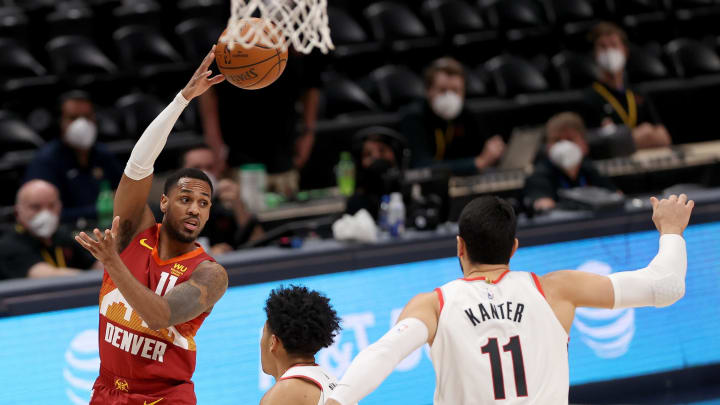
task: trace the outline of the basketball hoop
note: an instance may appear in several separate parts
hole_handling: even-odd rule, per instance
[[[310,53],[314,47],[325,53],[334,48],[330,35],[327,12],[327,0],[232,0],[231,13],[226,32],[221,38],[231,49],[236,42],[247,49],[257,45],[285,50],[291,45],[299,52],[306,54]],[[250,22],[250,17],[257,17],[262,20]],[[247,24],[250,29],[243,29]]]

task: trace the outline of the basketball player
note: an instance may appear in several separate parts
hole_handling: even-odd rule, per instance
[[[337,379],[316,364],[314,357],[321,348],[330,346],[339,328],[339,319],[335,311],[329,304],[329,299],[315,291],[298,286],[274,289],[266,302],[265,310],[267,315],[267,320],[264,326],[260,345],[262,370],[276,379],[276,383],[262,398],[261,405],[323,405],[329,394],[337,385]]]
[[[352,404],[373,391],[390,373],[403,358],[427,342],[436,373],[436,387],[434,401],[435,405],[492,404],[568,404],[569,379],[567,343],[576,307],[620,308],[650,306],[662,307],[672,304],[684,295],[684,279],[687,265],[685,243],[681,235],[687,225],[694,203],[683,194],[659,201],[652,197],[653,220],[660,234],[659,252],[646,268],[603,276],[579,271],[558,271],[539,277],[533,273],[509,271],[508,264],[519,244],[515,237],[516,219],[512,206],[497,197],[480,197],[467,205],[460,216],[457,251],[464,277],[446,284],[432,292],[417,295],[408,303],[395,326],[378,341],[364,350],[356,357],[326,404]]]
[[[148,127],[135,145],[115,194],[113,228],[104,232],[94,229],[94,238],[82,232],[75,239],[103,263],[105,271],[100,292],[99,336],[100,374],[93,387],[92,404],[126,404],[130,405],[173,404],[196,404],[192,380],[196,358],[195,334],[227,287],[227,273],[195,241],[208,219],[213,185],[202,171],[195,169],[183,169],[170,176],[166,182],[160,204],[164,216],[161,224],[156,224],[153,214],[146,203],[152,182],[153,166],[175,122],[189,101],[224,79],[222,75],[212,76],[208,68],[215,55],[211,51],[185,87],[172,102]]]

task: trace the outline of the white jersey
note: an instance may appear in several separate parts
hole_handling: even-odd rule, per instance
[[[337,385],[337,379],[331,374],[327,372],[317,365],[299,365],[290,367],[278,380],[282,380],[296,378],[302,379],[316,385],[321,391],[318,405],[324,405],[326,399],[335,388]]]
[[[568,404],[569,378],[568,354],[567,350],[568,336],[545,298],[536,275],[532,273],[507,271],[491,284],[482,277],[452,281],[435,290],[440,301],[441,308],[436,335],[430,352],[436,375],[435,405],[492,404],[514,405],[519,404]]]

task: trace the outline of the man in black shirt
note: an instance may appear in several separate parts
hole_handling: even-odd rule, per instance
[[[59,191],[63,205],[62,222],[73,222],[80,218],[97,219],[96,204],[102,181],[106,181],[111,189],[115,189],[119,183],[122,171],[114,156],[103,145],[96,142],[97,129],[93,104],[86,93],[75,91],[63,95],[61,103],[61,137],[50,142],[38,150],[25,175],[25,180],[42,179],[55,185]]]
[[[524,191],[524,200],[536,211],[546,211],[555,208],[558,198],[558,190],[563,189],[588,186],[600,187],[613,191],[617,190],[610,180],[599,173],[587,156],[589,151],[585,136],[586,129],[582,120],[576,113],[565,112],[553,116],[546,125],[547,140],[546,145],[547,154],[542,156],[536,164],[532,175],[526,179]]]
[[[33,278],[76,275],[84,269],[89,269],[95,262],[94,258],[74,240],[69,231],[58,227],[61,204],[57,189],[51,184],[42,180],[33,180],[24,184],[17,192],[15,209],[17,222],[14,228],[0,239],[0,280],[4,279],[28,277]]]
[[[629,53],[627,36],[623,30],[613,23],[603,22],[595,26],[591,34],[594,47],[595,59],[600,70],[600,80],[594,83],[591,88],[586,91],[585,100],[585,116],[587,125],[592,128],[614,124],[622,124],[628,126],[632,131],[633,138],[637,149],[666,146],[671,145],[671,138],[667,130],[659,121],[650,100],[629,88],[625,74],[625,64]]]
[[[459,62],[451,58],[440,58],[432,63],[425,73],[426,100],[412,104],[404,109],[400,130],[408,140],[411,150],[411,167],[447,166],[454,174],[463,175],[473,174],[495,164],[504,152],[505,144],[500,136],[489,137],[481,128],[477,119],[464,107],[465,87],[464,69]]]

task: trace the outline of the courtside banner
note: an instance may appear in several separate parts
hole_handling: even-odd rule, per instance
[[[457,258],[442,259],[230,288],[217,305],[196,336],[198,359],[194,380],[199,404],[258,404],[263,393],[274,383],[273,378],[263,374],[260,367],[259,341],[265,318],[263,307],[270,290],[281,284],[302,284],[325,293],[343,319],[343,328],[334,345],[318,354],[316,361],[339,377],[358,352],[382,336],[395,321],[405,303],[417,293],[429,291],[461,275]],[[720,222],[690,226],[685,234],[689,261],[685,297],[671,307],[613,310],[579,309],[573,325],[569,347],[571,385],[673,370],[720,362],[720,315]],[[0,319],[0,382],[0,404],[87,404],[99,364],[97,341],[98,311],[97,306]],[[557,269],[578,269],[603,274],[645,267],[657,252],[658,233],[653,231],[618,235],[522,248],[511,261],[511,268],[543,274]],[[379,388],[364,400],[363,404],[432,404],[435,378],[426,346],[411,354]]]

